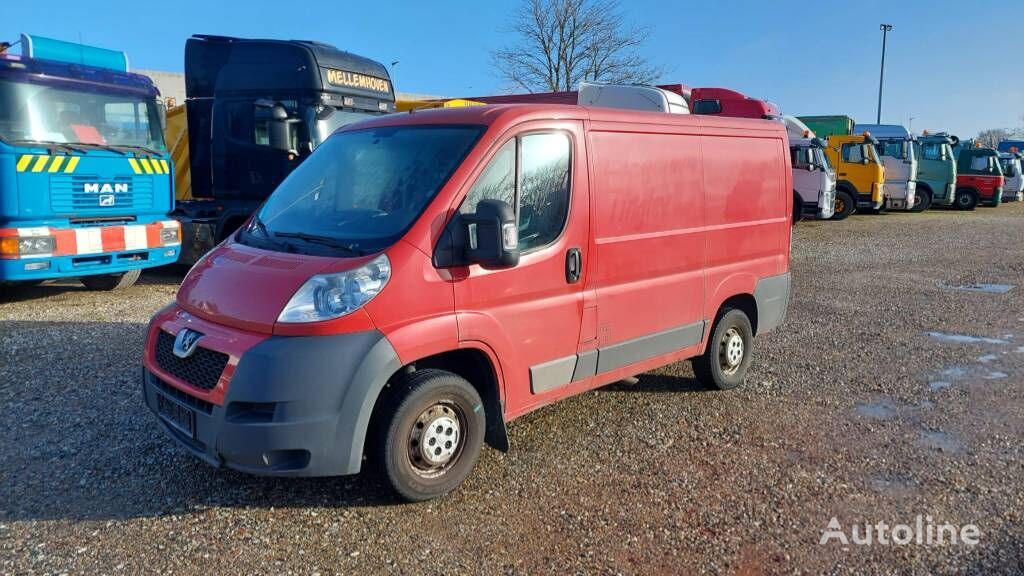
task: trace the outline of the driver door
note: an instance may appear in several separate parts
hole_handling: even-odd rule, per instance
[[[584,314],[583,296],[589,249],[589,200],[581,121],[521,125],[505,139],[487,161],[458,210],[470,214],[481,199],[501,199],[516,209],[521,256],[517,267],[489,271],[476,264],[469,266],[465,277],[455,283],[455,301],[460,341],[485,343],[497,355],[505,385],[505,413],[513,417],[533,407],[566,396],[576,368],[582,319]]]

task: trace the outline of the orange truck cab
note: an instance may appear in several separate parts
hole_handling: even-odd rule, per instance
[[[437,497],[457,487],[473,468],[483,443],[507,450],[506,423],[539,407],[674,362],[691,358],[698,379],[723,390],[740,385],[751,362],[755,335],[777,328],[785,317],[790,290],[791,168],[785,128],[781,122],[552,105],[489,105],[390,115],[347,126],[334,133],[285,180],[250,221],[192,268],[173,302],[152,318],[145,346],[143,377],[145,400],[163,430],[194,455],[211,464],[263,475],[312,476],[355,474],[369,464],[382,473],[400,496],[413,501]]]

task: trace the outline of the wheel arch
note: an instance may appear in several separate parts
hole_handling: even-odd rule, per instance
[[[471,384],[480,396],[482,401],[486,420],[485,441],[494,448],[504,452],[510,448],[504,416],[504,390],[500,371],[495,354],[482,343],[467,342],[457,348],[434,353],[408,362],[393,372],[375,399],[368,426],[372,428],[374,420],[382,415],[379,409],[387,403],[391,393],[397,389],[395,385],[397,379],[409,373],[428,368],[443,370],[458,375]],[[365,443],[361,450],[366,450]]]

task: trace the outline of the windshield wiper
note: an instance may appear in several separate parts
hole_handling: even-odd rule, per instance
[[[344,250],[357,255],[362,255],[362,251],[358,246],[358,244],[345,242],[328,236],[310,234],[299,232],[277,232],[272,235],[278,238],[295,238],[310,243],[314,243]]]
[[[28,144],[39,145],[48,149],[61,151],[67,153],[83,153],[86,151],[74,145],[52,141],[34,140],[15,140],[11,143],[24,144]]]

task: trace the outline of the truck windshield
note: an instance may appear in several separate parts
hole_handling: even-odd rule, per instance
[[[410,227],[472,148],[484,128],[478,126],[462,125],[434,126],[426,125],[385,127],[339,133],[331,137],[282,182],[240,237],[243,243],[265,248],[312,254],[350,256],[378,251],[397,241]]]
[[[157,101],[140,94],[101,87],[93,89],[73,88],[64,85],[0,79],[0,138],[10,142],[31,141],[97,145],[142,147],[155,150],[164,150],[164,144]]]
[[[905,160],[912,160],[913,156],[912,147],[909,141],[905,140],[883,140],[880,144],[880,155]]]
[[[813,151],[813,156],[816,164],[823,167],[827,172],[833,172],[834,170],[823,148],[816,147],[812,149]]]
[[[1000,162],[1003,172],[1006,177],[1013,177],[1017,176],[1018,168],[1019,165],[1014,158],[1001,158]]]

